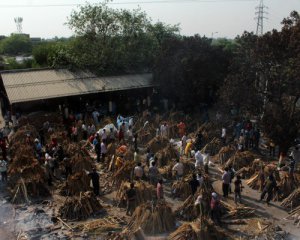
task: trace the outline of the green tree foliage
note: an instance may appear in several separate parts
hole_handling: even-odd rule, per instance
[[[30,40],[27,36],[20,34],[12,34],[11,36],[1,40],[0,43],[0,52],[3,54],[13,55],[22,54],[26,54],[30,53],[32,49],[32,45]]]
[[[227,78],[221,92],[221,100],[229,105],[237,107],[246,106],[249,111],[256,115],[261,115],[264,129],[267,135],[279,145],[281,151],[286,152],[297,135],[300,125],[300,109],[295,106],[300,97],[300,66],[299,62],[300,50],[300,20],[298,12],[293,12],[289,18],[284,19],[282,30],[280,31],[273,30],[260,37],[247,33],[237,39],[239,46],[235,54],[235,59],[231,69],[231,73]]]
[[[223,47],[215,46],[211,46],[211,39],[210,39],[196,35],[192,37],[173,38],[165,41],[164,42],[161,53],[157,60],[155,70],[155,79],[160,83],[163,95],[177,103],[179,103],[185,108],[191,106],[198,106],[202,103],[209,103],[213,102],[215,98],[214,94],[222,83],[227,73],[229,62],[230,53],[223,50]]]
[[[128,10],[118,10],[110,8],[105,4],[92,5],[88,4],[80,7],[79,11],[73,11],[68,21],[70,28],[74,30],[76,34],[76,38],[71,42],[67,59],[69,59],[71,65],[84,69],[88,69],[99,74],[112,74],[136,72],[141,72],[146,71],[152,68],[155,57],[164,38],[175,35],[178,31],[178,26],[172,26],[166,25],[160,22],[152,24],[150,20],[145,13],[138,9],[132,11]]]
[[[32,53],[35,60],[37,64],[41,67],[53,67],[57,66],[64,67],[69,67],[71,63],[70,64],[71,60],[68,59],[69,55],[69,52],[71,52],[70,47],[73,40],[71,38],[67,41],[62,41],[58,39],[56,41],[52,42],[44,42],[34,47]]]

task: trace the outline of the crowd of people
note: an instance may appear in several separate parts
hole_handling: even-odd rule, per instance
[[[129,178],[130,182],[130,188],[126,191],[127,205],[127,209],[126,213],[131,216],[136,206],[137,196],[134,181],[146,180],[152,185],[156,187],[156,200],[160,200],[165,198],[164,187],[165,181],[158,171],[159,163],[156,154],[149,149],[146,150],[145,159],[147,161],[142,161],[139,145],[139,137],[134,126],[132,117],[126,118],[119,115],[114,123],[99,127],[101,115],[96,111],[92,111],[90,115],[83,118],[82,115],[64,114],[65,135],[63,137],[68,138],[75,143],[83,140],[94,149],[96,156],[96,162],[100,164],[107,164],[107,150],[108,144],[113,142],[118,144],[117,153],[114,160],[113,169],[117,171],[123,167],[126,161],[125,156],[127,151],[130,149],[134,152],[134,159],[135,165]],[[177,123],[177,132],[178,142],[170,139],[168,122],[164,122],[157,126],[156,135],[157,139],[167,139],[172,145],[178,149],[177,159],[172,168],[174,179],[179,180],[183,179],[185,172],[184,165],[182,159],[188,158],[194,160],[194,170],[192,178],[189,182],[191,193],[196,198],[195,205],[199,210],[201,216],[206,212],[210,212],[212,220],[217,224],[221,224],[220,217],[220,202],[221,196],[215,192],[211,193],[210,207],[205,206],[202,195],[195,196],[197,192],[198,189],[203,187],[203,174],[209,174],[210,156],[210,151],[200,151],[203,147],[203,137],[201,132],[197,133],[194,139],[189,139],[184,121]],[[58,143],[55,137],[51,138],[51,142],[47,143],[44,136],[48,133],[54,132],[54,127],[49,122],[45,122],[39,132],[39,136],[33,140],[29,132],[26,137],[26,144],[33,146],[35,155],[45,168],[47,178],[49,187],[53,184],[53,179],[67,179],[72,173],[71,156],[64,152],[64,146]],[[232,130],[237,151],[242,151],[250,149],[258,150],[260,139],[260,130],[249,121],[243,121],[236,124]],[[234,193],[234,201],[237,204],[242,202],[242,191],[243,187],[242,183],[241,176],[235,174],[233,167],[229,165],[225,168],[221,179],[222,183],[223,198],[228,198],[229,194]],[[8,143],[7,136],[0,135],[0,147],[2,151],[2,158],[0,161],[0,166],[1,178],[3,182],[7,182],[7,158],[6,147]],[[267,195],[267,204],[272,198],[273,191],[277,188],[275,177],[271,174],[264,183],[262,187],[261,200]],[[85,171],[91,180],[94,192],[96,196],[101,195],[100,182],[102,177],[95,167],[90,171]],[[295,167],[300,160],[300,152],[297,146],[292,152],[290,156],[290,172],[294,171]],[[228,133],[226,127],[222,127],[220,131],[220,139],[224,146],[229,142],[233,142],[228,137]],[[270,155],[275,156],[275,144],[270,144]],[[62,175],[58,172],[59,166],[64,165],[64,171]],[[145,122],[144,129],[148,126],[149,122]],[[148,168],[147,175],[145,173],[146,166]],[[234,187],[232,192],[232,182]]]

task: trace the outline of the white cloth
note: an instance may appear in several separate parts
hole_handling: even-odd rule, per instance
[[[195,168],[198,168],[203,166],[204,164],[203,156],[199,150],[198,150],[195,155]]]
[[[134,174],[136,177],[140,177],[140,179],[143,175],[143,170],[140,166],[136,166],[134,169]]]
[[[101,146],[101,152],[102,154],[106,154],[107,150],[107,149],[104,143],[102,141]]]
[[[292,156],[296,163],[300,162],[300,150],[298,149],[297,151],[296,149],[291,152],[291,156]]]
[[[177,172],[178,175],[182,176],[184,172],[184,166],[181,162],[177,162],[179,163],[176,163],[172,170]]]
[[[222,132],[221,137],[224,138],[226,137],[226,128],[222,128]]]
[[[204,180],[202,176],[197,176],[197,179],[199,183],[199,187],[201,188],[203,184]]]

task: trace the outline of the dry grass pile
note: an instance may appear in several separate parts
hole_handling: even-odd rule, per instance
[[[64,196],[69,196],[80,195],[81,192],[91,191],[90,184],[90,179],[85,172],[81,171],[69,176],[68,176],[67,180],[64,184],[61,190],[60,189],[60,194]]]
[[[230,166],[229,165],[233,166],[234,169],[238,170],[244,167],[248,167],[251,166],[254,160],[259,158],[259,157],[256,153],[249,151],[244,151],[242,152],[238,151],[231,157],[230,157],[226,163],[226,166]]]
[[[136,231],[140,228],[147,234],[156,234],[169,232],[175,229],[175,218],[172,212],[172,208],[166,204],[168,203],[163,202],[159,202],[155,205],[149,202],[139,205],[135,210],[128,225],[128,229],[132,232]]]
[[[294,208],[300,206],[300,188],[295,189],[287,198],[286,198],[282,201],[281,206],[285,207],[286,208]]]
[[[103,208],[95,196],[93,192],[87,192],[83,193],[79,194],[81,195],[75,197],[67,198],[63,206],[60,207],[59,212],[60,216],[64,219],[73,220],[78,220],[87,219],[87,218],[103,209]]]
[[[169,237],[166,239],[171,240],[187,240],[185,239],[194,240],[209,240],[226,239],[227,236],[221,230],[216,228],[214,223],[209,219],[208,218],[204,218],[200,221],[189,223],[185,223],[178,228],[175,232],[171,233]]]
[[[140,181],[135,183],[136,198],[136,204],[137,206],[143,203],[155,198],[156,196],[156,190],[154,186],[149,184],[148,183],[143,181]],[[126,181],[123,181],[117,192],[116,197],[117,203],[118,201],[118,206],[125,206],[126,204],[126,192],[129,188],[130,190],[130,182]]]

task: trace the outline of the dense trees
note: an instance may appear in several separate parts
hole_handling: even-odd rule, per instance
[[[261,116],[261,121],[267,135],[279,145],[281,151],[286,152],[297,135],[300,125],[300,109],[295,106],[300,97],[300,81],[299,77],[300,66],[299,62],[300,52],[300,19],[298,13],[293,12],[290,17],[284,20],[282,30],[280,31],[273,30],[260,37],[247,33],[237,39],[238,46],[234,56],[234,61],[231,67],[231,72],[226,79],[221,91],[221,100],[226,103],[239,109],[249,111],[253,114]]]
[[[164,38],[175,35],[178,31],[178,27],[166,25],[160,22],[152,24],[150,20],[145,13],[138,9],[132,11],[128,10],[118,10],[110,8],[106,4],[92,5],[87,4],[81,7],[79,11],[73,11],[68,21],[68,25],[76,32],[76,38],[71,43],[68,58],[71,64],[81,68],[88,69],[99,74],[114,74],[146,71],[152,68],[155,57]]]
[[[22,54],[26,54],[30,53],[32,49],[32,45],[29,37],[26,36],[21,34],[13,34],[9,37],[5,38],[0,41],[0,53],[5,54],[13,55]]]
[[[192,37],[185,37],[169,39],[165,41],[160,54],[157,60],[155,70],[155,79],[160,83],[162,92],[164,96],[176,102],[184,108],[191,106],[196,107],[203,103],[210,103],[214,101],[216,91],[222,83],[226,76],[229,63],[230,52],[224,51],[224,45],[214,46],[211,45],[211,39],[209,39],[196,35]]]

